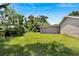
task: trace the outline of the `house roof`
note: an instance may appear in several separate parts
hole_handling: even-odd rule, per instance
[[[60,25],[68,18],[72,18],[79,19],[79,16],[65,16],[59,24]]]

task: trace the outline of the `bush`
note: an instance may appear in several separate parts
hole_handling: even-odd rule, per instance
[[[25,28],[22,26],[16,26],[12,27],[8,27],[6,31],[5,32],[5,36],[16,36],[23,35],[25,32]]]

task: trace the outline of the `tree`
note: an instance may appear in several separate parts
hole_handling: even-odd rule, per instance
[[[33,24],[34,24],[34,19],[36,18],[32,15],[28,16],[28,17],[30,25]]]
[[[47,20],[49,18],[47,16],[41,15],[39,16],[36,17],[36,18],[38,22],[39,25],[42,26],[49,26],[50,25]]]
[[[28,20],[29,18],[28,23],[28,30],[31,31],[35,31],[36,28],[35,23],[35,17],[33,15],[29,15],[31,16],[28,16]],[[36,31],[37,31],[37,30],[36,29]]]
[[[39,17],[42,22],[47,22],[48,17],[43,15],[42,15],[40,16]]]
[[[5,13],[6,6],[10,5],[6,3],[0,3],[0,16],[1,14],[0,19],[0,33],[4,33],[3,34],[1,35],[0,36],[6,36],[4,34],[5,34],[6,26],[5,27],[6,24],[5,19],[4,15],[5,17],[4,13]]]
[[[79,16],[79,11],[72,11],[70,14],[69,12],[69,16]]]
[[[7,6],[11,3],[0,3],[0,8],[6,8],[6,6]]]
[[[33,15],[29,15],[31,16],[28,16],[28,20],[29,19],[26,24],[26,28],[27,27],[29,31],[38,32],[40,32],[40,27],[43,26],[48,26],[49,24],[47,21],[48,17],[43,15],[35,17]]]
[[[2,15],[3,17],[2,16],[1,26],[4,25],[5,29],[5,35],[11,36],[22,35],[25,33],[24,23],[23,25],[24,18],[23,20],[24,16],[20,14],[19,14],[9,7],[7,6],[6,5],[5,10]],[[3,22],[3,20],[4,20],[4,21]]]

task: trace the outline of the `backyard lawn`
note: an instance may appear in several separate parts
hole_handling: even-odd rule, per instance
[[[72,37],[62,34],[43,34],[37,33],[30,32],[26,33],[22,36],[14,37],[8,38],[10,39],[0,40],[0,55],[14,55],[21,56],[19,55],[23,56],[21,55],[26,56],[24,55],[33,56],[61,56],[66,55],[66,56],[70,55],[68,56],[73,55],[79,55],[79,38],[76,38]]]

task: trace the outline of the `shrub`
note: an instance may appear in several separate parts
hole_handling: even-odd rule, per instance
[[[5,36],[16,36],[23,35],[25,32],[25,28],[22,26],[16,26],[12,27],[8,27],[6,31],[5,32]]]

